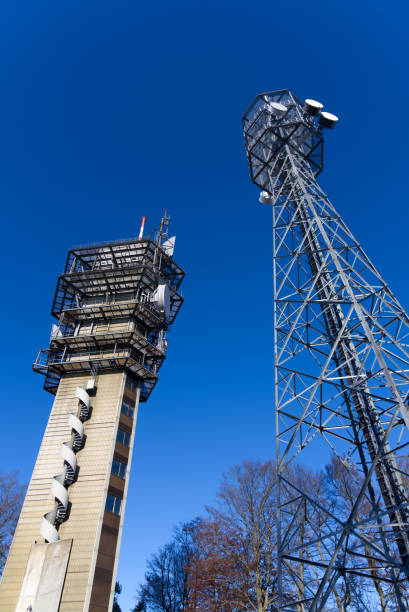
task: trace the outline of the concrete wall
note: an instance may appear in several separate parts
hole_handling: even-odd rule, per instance
[[[35,612],[57,612],[60,604],[72,543],[71,540],[60,540],[53,543],[33,544],[31,550],[15,612],[27,612],[30,607]]]
[[[59,609],[63,612],[76,612],[92,610],[90,603],[104,517],[106,496],[110,480],[110,474],[125,379],[125,373],[118,372],[99,375],[97,381],[97,393],[91,400],[92,412],[91,417],[85,424],[85,445],[77,454],[79,470],[78,479],[69,488],[69,499],[71,506],[68,519],[60,526],[59,534],[61,539],[72,539],[73,543]],[[71,430],[68,424],[68,414],[77,410],[78,402],[74,395],[77,386],[85,387],[85,383],[89,376],[64,377],[60,383],[30,483],[0,587],[0,611],[5,612],[14,612],[32,544],[36,541],[42,542],[39,529],[43,515],[54,507],[54,499],[50,491],[52,477],[62,472],[63,462],[60,456],[60,445],[70,439]],[[94,611],[104,609],[99,605]]]

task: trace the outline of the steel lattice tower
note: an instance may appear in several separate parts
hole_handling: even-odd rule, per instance
[[[321,111],[322,106],[312,101],[301,102],[288,89],[258,95],[243,117],[245,141],[252,181],[263,190],[260,200],[273,206],[276,456],[278,475],[278,610],[335,610],[340,589],[352,592],[356,585],[387,594],[398,610],[406,610],[409,569],[408,433],[409,421],[409,317],[315,180],[323,166],[323,128],[333,127],[337,118]],[[301,463],[315,463],[322,455],[324,464],[332,456],[338,457],[348,489],[354,493],[349,503],[341,510],[306,477]]]

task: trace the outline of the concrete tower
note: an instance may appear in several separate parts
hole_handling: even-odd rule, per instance
[[[19,520],[0,587],[0,608],[3,612],[104,611],[111,609],[139,401],[147,400],[158,378],[158,371],[166,356],[166,331],[173,322],[183,301],[178,291],[185,272],[172,260],[174,239],[166,239],[169,219],[165,216],[154,239],[141,238],[73,248],[69,251],[64,271],[59,277],[51,313],[59,322],[52,327],[49,349],[41,350],[33,369],[45,375],[44,389],[56,395]]]

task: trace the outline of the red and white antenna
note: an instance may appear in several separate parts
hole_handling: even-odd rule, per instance
[[[144,227],[146,220],[146,216],[143,216],[141,220],[141,224],[140,231],[138,239],[139,242],[142,239],[143,235]]]

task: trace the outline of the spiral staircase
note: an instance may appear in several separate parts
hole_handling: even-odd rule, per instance
[[[68,424],[71,428],[71,437],[70,441],[63,442],[60,451],[60,455],[63,460],[63,471],[52,479],[51,491],[55,498],[55,505],[53,509],[44,515],[40,529],[41,534],[47,542],[55,542],[59,540],[58,527],[66,519],[68,506],[69,494],[68,490],[75,478],[77,463],[77,453],[81,450],[84,439],[84,422],[89,418],[90,412],[90,397],[86,390],[78,386],[74,395],[78,400],[78,406],[77,415],[70,413],[68,416]]]

